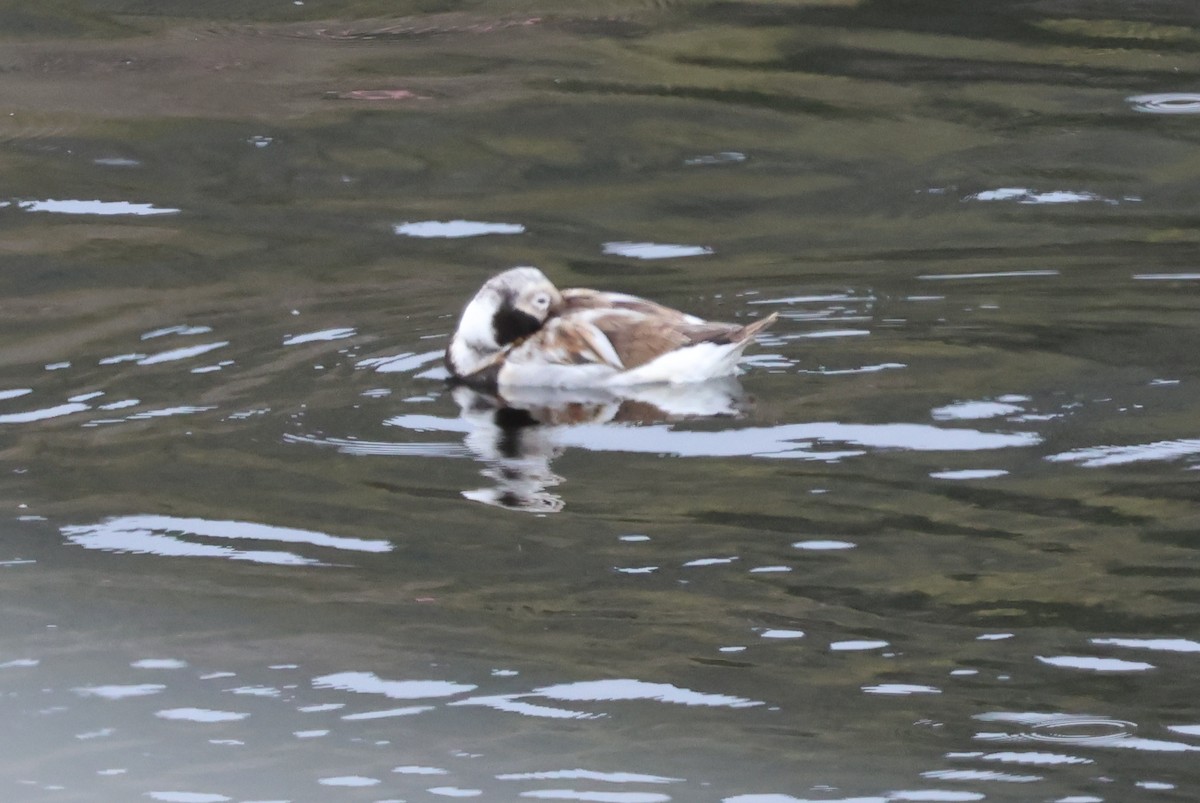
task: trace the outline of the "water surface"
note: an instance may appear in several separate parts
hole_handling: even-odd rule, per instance
[[[492,4],[487,7],[316,1],[253,9],[214,1],[0,8],[0,167],[0,468],[6,477],[0,526],[0,798],[16,801],[512,800],[657,801],[1186,801],[1197,797],[1200,523],[1200,276],[1196,265],[1199,22],[1190,4],[998,3],[984,11],[917,2]],[[681,391],[488,397],[446,387],[439,359],[462,304],[492,272],[535,263],[557,282],[640,293],[713,319],[781,318],[747,357],[739,380]]]

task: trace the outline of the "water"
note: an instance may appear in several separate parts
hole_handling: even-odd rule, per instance
[[[982,11],[933,3],[497,3],[463,12],[448,4],[288,3],[256,8],[208,2],[0,8],[0,226],[0,470],[8,478],[0,495],[0,797],[7,801],[523,800],[644,801],[1194,801],[1200,784],[1198,552],[1200,274],[1197,270],[1197,20],[1191,4],[997,3]],[[438,362],[457,312],[486,276],[515,264],[538,264],[558,283],[630,291],[718,320],[782,315],[748,356],[740,380],[687,392],[524,394],[511,407],[444,386]]]

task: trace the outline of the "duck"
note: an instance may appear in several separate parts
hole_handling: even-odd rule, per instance
[[[478,387],[609,388],[656,384],[693,384],[736,374],[738,360],[756,336],[777,320],[777,313],[744,325],[711,321],[626,293],[579,288],[559,290],[537,267],[514,267],[490,278],[466,305],[445,355],[445,366],[453,381]]]

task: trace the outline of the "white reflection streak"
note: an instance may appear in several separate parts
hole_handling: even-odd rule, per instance
[[[330,341],[352,337],[358,333],[352,328],[334,328],[301,334],[287,336],[283,341],[283,346],[288,346],[320,341]]]
[[[1200,746],[1195,746],[1183,743],[1137,737],[1111,736],[1088,741],[1088,745],[1138,750],[1148,752],[1167,752],[1171,753],[1186,752],[1200,752]]]
[[[434,706],[410,706],[406,707],[385,710],[371,711],[345,715],[339,717],[345,721],[361,721],[414,715],[428,711],[433,710]]]
[[[970,279],[1005,278],[1046,277],[1059,275],[1059,270],[1029,270],[1027,271],[1010,271],[952,274],[936,274],[920,275],[915,278],[919,280],[947,280]]]
[[[873,302],[877,298],[873,296],[858,297],[848,294],[830,294],[828,295],[817,295],[799,296],[769,299],[752,300],[745,302],[749,305],[762,305],[781,304],[790,305],[798,303],[828,302],[833,301],[860,302]]]
[[[831,643],[829,647],[830,651],[859,651],[881,649],[890,646],[889,642],[882,640],[845,640]]]
[[[916,694],[942,694],[941,690],[932,686],[914,684],[886,683],[862,687],[863,691],[870,694],[889,695],[898,695],[902,696]]]
[[[796,336],[796,339],[809,339],[832,338],[847,337],[868,336],[871,334],[870,330],[856,329],[841,329],[837,330],[824,330],[804,333]]]
[[[111,700],[117,700],[132,697],[144,696],[156,694],[165,690],[167,686],[160,684],[135,684],[133,685],[111,685],[84,687],[75,688],[74,691],[81,696],[93,696]]]
[[[135,661],[131,663],[131,667],[143,669],[180,669],[185,668],[189,665],[184,661],[176,659],[162,659],[148,658]]]
[[[31,201],[18,201],[17,206],[22,210],[28,212],[41,212],[65,214],[108,216],[128,215],[139,216],[177,214],[182,210],[175,208],[160,208],[148,203],[134,203],[122,201],[107,202],[98,200],[63,200],[48,199]]]
[[[1015,764],[1039,766],[1062,765],[1086,765],[1095,763],[1090,759],[1063,754],[1040,752],[1007,751],[992,753],[981,756],[981,760]],[[1089,744],[1095,740],[1088,740]]]
[[[235,520],[213,520],[156,515],[133,515],[109,519],[97,525],[64,527],[63,531],[69,534],[88,532],[127,532],[152,531],[175,532],[213,538],[259,540],[307,544],[315,546],[366,552],[387,552],[393,548],[389,541],[363,539],[334,536],[325,533]]]
[[[405,352],[398,355],[370,358],[359,361],[355,364],[355,368],[372,368],[379,373],[387,373],[411,371],[443,357],[444,350],[437,350],[420,353]]]
[[[193,543],[171,536],[146,531],[130,530],[105,531],[89,527],[63,527],[62,531],[70,542],[88,549],[133,554],[149,554],[165,557],[218,557],[274,565],[323,565],[320,561],[285,552],[243,551],[223,546]]]
[[[99,365],[110,365],[139,360],[145,358],[147,355],[143,353],[127,353],[116,355],[100,359],[98,362]]]
[[[187,336],[211,332],[212,328],[208,326],[199,326],[175,325],[154,330],[145,333],[141,335],[140,339],[143,340],[151,339],[168,335],[174,335]]]
[[[1022,408],[1013,404],[991,401],[963,401],[933,409],[930,413],[935,420],[966,420],[983,419],[1003,416],[1021,412]]]
[[[1106,645],[1162,651],[1186,653],[1193,653],[1200,652],[1200,642],[1187,639],[1153,639],[1131,638],[1092,638],[1089,642],[1099,645]]]
[[[1133,110],[1145,113],[1170,114],[1195,114],[1200,113],[1200,95],[1193,93],[1156,93],[1127,97],[1126,101],[1132,105]]]
[[[1116,659],[1100,658],[1088,656],[1035,656],[1039,662],[1056,667],[1086,670],[1101,672],[1120,672],[1145,671],[1157,668],[1153,664]]]
[[[1009,472],[1005,470],[977,469],[933,472],[928,475],[935,479],[960,480],[985,479],[995,478],[1007,475]]]
[[[769,793],[761,794],[751,793],[722,798],[720,803],[889,803],[890,798],[877,796],[848,798],[823,798],[819,800],[803,799],[797,798],[790,795]]]
[[[424,680],[396,681],[386,680],[371,672],[348,671],[314,678],[312,682],[315,688],[330,688],[338,690],[369,694],[380,694],[393,699],[418,699],[444,697],[475,690],[477,686],[446,681]]]
[[[148,515],[113,518],[96,524],[61,527],[61,531],[68,541],[85,548],[122,553],[151,554],[167,557],[218,557],[274,565],[325,565],[321,561],[286,552],[276,551],[240,550],[226,546],[188,541],[166,533],[174,532],[189,535],[213,538],[247,539],[310,544],[315,546],[367,552],[385,552],[393,548],[389,542],[331,536],[323,533],[238,521],[212,521],[203,519]]]
[[[904,363],[894,363],[890,362],[863,366],[857,368],[839,369],[805,369],[798,371],[798,373],[807,374],[816,374],[826,376],[851,375],[869,373],[875,373],[887,370],[902,369],[908,366]]]
[[[586,780],[616,783],[646,783],[663,784],[681,782],[685,779],[627,772],[601,772],[582,769],[564,770],[500,774],[495,776],[499,780]]]
[[[727,695],[698,692],[664,683],[655,683],[631,679],[613,679],[560,684],[535,689],[526,693],[472,697],[450,703],[451,706],[470,705],[485,706],[496,710],[536,717],[559,719],[600,719],[608,714],[567,709],[527,702],[525,698],[538,697],[567,702],[598,702],[646,700],[691,706],[742,708],[760,706],[762,702]]]
[[[1098,723],[1121,724],[1116,721],[1101,716],[1086,714],[1077,714],[1071,715],[1055,713],[1031,712],[988,712],[980,714],[973,715],[972,719],[985,722],[1010,722],[1019,724],[1039,726],[1056,725],[1077,725],[1081,723],[1092,724]]]
[[[474,221],[457,219],[445,221],[432,220],[400,223],[394,226],[394,232],[398,235],[420,238],[462,238],[496,234],[509,235],[525,233],[525,227],[521,224]]]
[[[1016,775],[994,771],[980,770],[940,770],[921,773],[923,777],[938,780],[965,781],[974,781],[978,780],[1023,783],[1034,782],[1043,780],[1043,776],[1031,775]]]
[[[777,629],[768,629],[763,631],[759,634],[761,638],[772,639],[797,639],[805,637],[805,633],[799,630]]]
[[[687,457],[753,456],[830,460],[862,454],[858,452],[829,453],[810,451],[814,443],[843,443],[861,447],[906,449],[914,451],[971,451],[1032,446],[1041,442],[1041,436],[1032,432],[992,433],[963,428],[944,428],[923,424],[845,424],[837,422],[810,422],[768,427],[753,427],[706,432],[677,430],[666,424],[633,427],[595,424],[584,424],[561,429],[556,435],[557,444],[599,451],[662,454]],[[415,431],[468,432],[473,428],[469,421],[414,414],[398,416],[385,420],[384,424]]]
[[[1134,737],[1124,731],[1101,735],[1054,735],[1053,742],[1080,746],[1130,749],[1151,752],[1199,752],[1200,747],[1178,742]],[[1067,727],[1085,725],[1133,728],[1133,724],[1086,715],[1068,715],[1031,712],[991,712],[972,716],[978,721],[1007,722],[1046,728],[1052,726]],[[1003,752],[983,756],[988,760],[1028,763],[1093,763],[1091,760],[1058,754],[1029,752]],[[1045,734],[980,732],[975,734],[975,739],[987,741],[1046,741]]]
[[[179,415],[189,415],[216,409],[216,406],[178,406],[176,407],[164,408],[140,412],[127,417],[128,421],[143,420],[148,420],[153,418],[168,417]]]
[[[523,792],[519,797],[535,799],[583,801],[587,803],[665,803],[672,799],[669,795],[658,793],[630,792],[602,792],[580,791],[565,789],[549,789]]]
[[[993,190],[988,190],[968,196],[965,200],[990,201],[1003,201],[1014,200],[1021,204],[1053,204],[1068,203],[1101,202],[1113,204],[1118,202],[1088,191],[1053,191],[1039,192],[1025,188],[1000,188]],[[1125,200],[1137,200],[1129,198]]]
[[[583,720],[605,718],[606,714],[572,710],[530,703],[520,699],[532,695],[526,694],[510,694],[472,697],[449,703],[450,706],[482,706],[509,713],[515,713],[527,716],[555,719],[576,719]]]
[[[250,717],[249,713],[233,712],[195,708],[164,709],[155,713],[157,717],[169,720],[177,720],[204,723],[212,723],[238,721]]]
[[[367,787],[377,785],[381,782],[379,779],[363,776],[336,776],[318,779],[318,783],[325,786],[346,787]]]
[[[533,694],[560,701],[614,701],[647,700],[694,706],[741,708],[760,706],[763,702],[727,695],[698,692],[664,683],[656,683],[631,679],[610,679],[561,684],[535,689]]]
[[[157,353],[137,360],[137,365],[149,365],[185,359],[205,353],[229,345],[229,340],[174,349]]]
[[[1200,439],[1181,439],[1126,446],[1105,446],[1082,448],[1047,456],[1046,460],[1054,462],[1077,462],[1086,467],[1101,467],[1148,461],[1169,461],[1200,454]]]
[[[471,456],[472,452],[461,444],[449,443],[413,443],[357,440],[344,438],[321,438],[312,436],[283,434],[283,442],[335,447],[342,454],[365,456],[406,456],[458,458]]]
[[[713,254],[714,250],[706,246],[677,244],[663,244],[648,242],[616,241],[605,243],[603,247],[603,254],[616,255],[646,260],[678,258]]]
[[[91,409],[89,405],[82,403],[69,403],[51,407],[19,413],[15,413],[0,415],[0,424],[17,423],[28,423],[67,415]]]

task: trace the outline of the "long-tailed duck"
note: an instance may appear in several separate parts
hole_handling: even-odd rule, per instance
[[[449,373],[457,380],[479,386],[586,388],[661,383],[692,383],[735,374],[738,360],[755,335],[776,321],[776,313],[746,325],[708,321],[635,296],[587,289],[558,290],[537,268],[517,266],[488,280],[465,308],[444,359]]]

